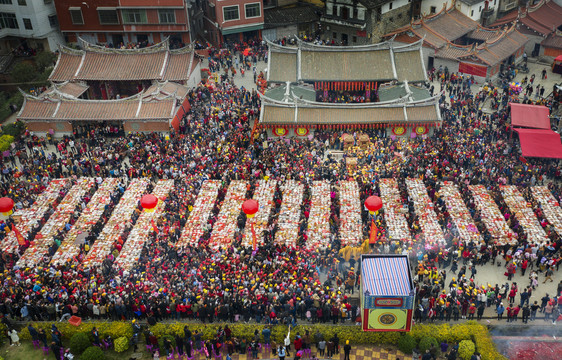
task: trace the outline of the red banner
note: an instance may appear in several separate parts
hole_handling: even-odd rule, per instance
[[[485,66],[473,64],[468,63],[460,62],[458,72],[473,75],[475,76],[486,77],[487,73],[487,67]]]
[[[15,225],[16,224],[12,224],[12,231],[13,231],[15,235],[19,245],[25,245],[25,243],[26,243],[24,238],[20,232]]]

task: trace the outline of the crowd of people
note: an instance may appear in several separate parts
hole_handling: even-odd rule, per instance
[[[390,239],[384,214],[378,217],[379,241],[369,250],[374,253],[400,253],[410,255],[417,291],[415,321],[454,320],[467,317],[481,319],[487,307],[493,307],[498,319],[533,321],[540,311],[547,320],[556,321],[562,307],[562,281],[555,293],[543,294],[540,284],[555,277],[561,261],[561,235],[528,192],[529,186],[545,184],[558,202],[562,198],[559,161],[530,159],[523,163],[513,142],[509,141],[508,102],[515,99],[509,88],[497,88],[489,83],[472,93],[474,79],[439,69],[433,75],[441,92],[440,107],[444,121],[432,135],[402,140],[381,130],[365,130],[371,142],[367,148],[351,147],[344,155],[358,158],[355,168],[326,155],[330,149],[342,149],[341,130],[316,130],[313,136],[302,139],[267,137],[266,131],[258,131],[252,140],[252,125],[259,115],[259,94],[237,86],[227,77],[200,85],[189,92],[191,110],[180,123],[180,130],[167,136],[156,134],[115,134],[109,124],[106,132],[84,127],[78,136],[46,139],[27,132],[1,160],[2,178],[0,195],[15,199],[15,210],[28,208],[53,179],[64,177],[76,181],[80,176],[120,179],[102,215],[81,246],[79,254],[63,265],[50,264],[50,259],[89,202],[100,181],[84,197],[68,224],[56,233],[49,252],[34,268],[15,265],[69,189],[64,187],[53,205],[14,253],[3,252],[0,261],[0,311],[6,319],[56,321],[76,315],[84,318],[146,320],[150,323],[171,319],[192,319],[206,322],[256,321],[262,323],[295,325],[302,321],[327,323],[356,322],[360,310],[351,295],[360,285],[361,265],[357,258],[345,259],[340,252],[340,181],[352,179],[358,182],[362,201],[371,195],[380,195],[379,181],[385,177],[397,179],[410,235],[407,239]],[[248,198],[254,193],[257,179],[278,180],[280,184],[291,179],[304,186],[296,246],[274,243],[282,201],[282,190],[276,189],[262,247],[255,249],[241,244],[246,218],[240,213],[231,247],[210,247],[210,238],[229,184],[235,180],[249,181]],[[140,177],[150,178],[153,186],[158,179],[173,179],[175,187],[166,198],[164,210],[133,268],[124,270],[113,265],[142,211],[140,204],[102,263],[86,268],[81,264],[132,179]],[[332,197],[330,208],[330,247],[314,249],[306,248],[312,181],[329,181]],[[219,180],[222,184],[211,216],[196,244],[177,246],[204,180]],[[515,233],[516,242],[497,243],[492,236],[467,186],[482,183]],[[548,243],[535,243],[503,198],[500,185],[516,185],[527,197],[548,238]],[[483,241],[464,241],[440,192],[443,180],[457,184]],[[432,202],[445,242],[435,243],[424,237],[422,221],[407,190],[406,178],[421,178]],[[231,48],[225,56],[221,51],[211,51],[210,57],[217,68],[231,68],[238,54],[250,45],[253,50],[250,62],[265,60],[265,44],[258,42]],[[474,279],[480,267],[490,263],[507,276],[505,284],[488,284]],[[515,271],[528,271],[529,283],[516,283],[512,278]],[[12,228],[13,218],[0,223],[0,242]],[[363,237],[368,238],[369,215],[363,210]],[[493,114],[481,111],[485,102],[495,105]],[[541,295],[540,302],[530,301],[533,293]],[[536,101],[549,105],[549,98]]]

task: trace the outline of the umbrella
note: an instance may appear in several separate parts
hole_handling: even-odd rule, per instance
[[[244,56],[249,56],[251,54],[252,50],[251,48],[246,48],[243,53]]]

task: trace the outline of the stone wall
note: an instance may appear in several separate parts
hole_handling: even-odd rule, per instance
[[[383,35],[410,23],[410,16],[411,2],[406,5],[389,11],[381,15],[377,15],[377,9],[370,9],[368,31],[371,35],[371,43],[377,43],[381,41]],[[378,21],[379,17],[381,21]]]

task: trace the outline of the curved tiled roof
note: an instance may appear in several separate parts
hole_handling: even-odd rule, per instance
[[[426,74],[423,65],[421,50],[421,42],[404,45],[395,45],[392,41],[376,44],[357,46],[326,46],[316,45],[299,41],[298,47],[284,47],[269,42],[268,81],[279,82],[312,81],[316,82],[325,81],[385,81],[392,80],[416,82],[426,80]]]
[[[17,118],[23,120],[56,121],[82,121],[117,120],[121,121],[134,120],[168,120],[172,118],[176,108],[176,98],[170,97],[160,100],[144,100],[140,94],[125,99],[115,100],[92,100],[70,99],[62,97],[56,98],[45,98],[41,99],[29,96],[26,96],[24,104]]]
[[[262,103],[260,118],[260,125],[290,125],[353,124],[402,123],[415,122],[420,123],[441,121],[438,100],[440,95],[420,101],[387,103],[386,104],[374,103],[346,104],[323,103],[295,100],[291,103],[276,101],[261,95]]]
[[[170,80],[183,81],[188,80],[193,68],[193,50],[189,48],[170,51],[167,40],[151,47],[136,49],[110,49],[83,42],[84,50],[76,50],[64,47],[60,48],[58,61],[48,80],[56,82],[78,80],[103,81],[163,80]]]

